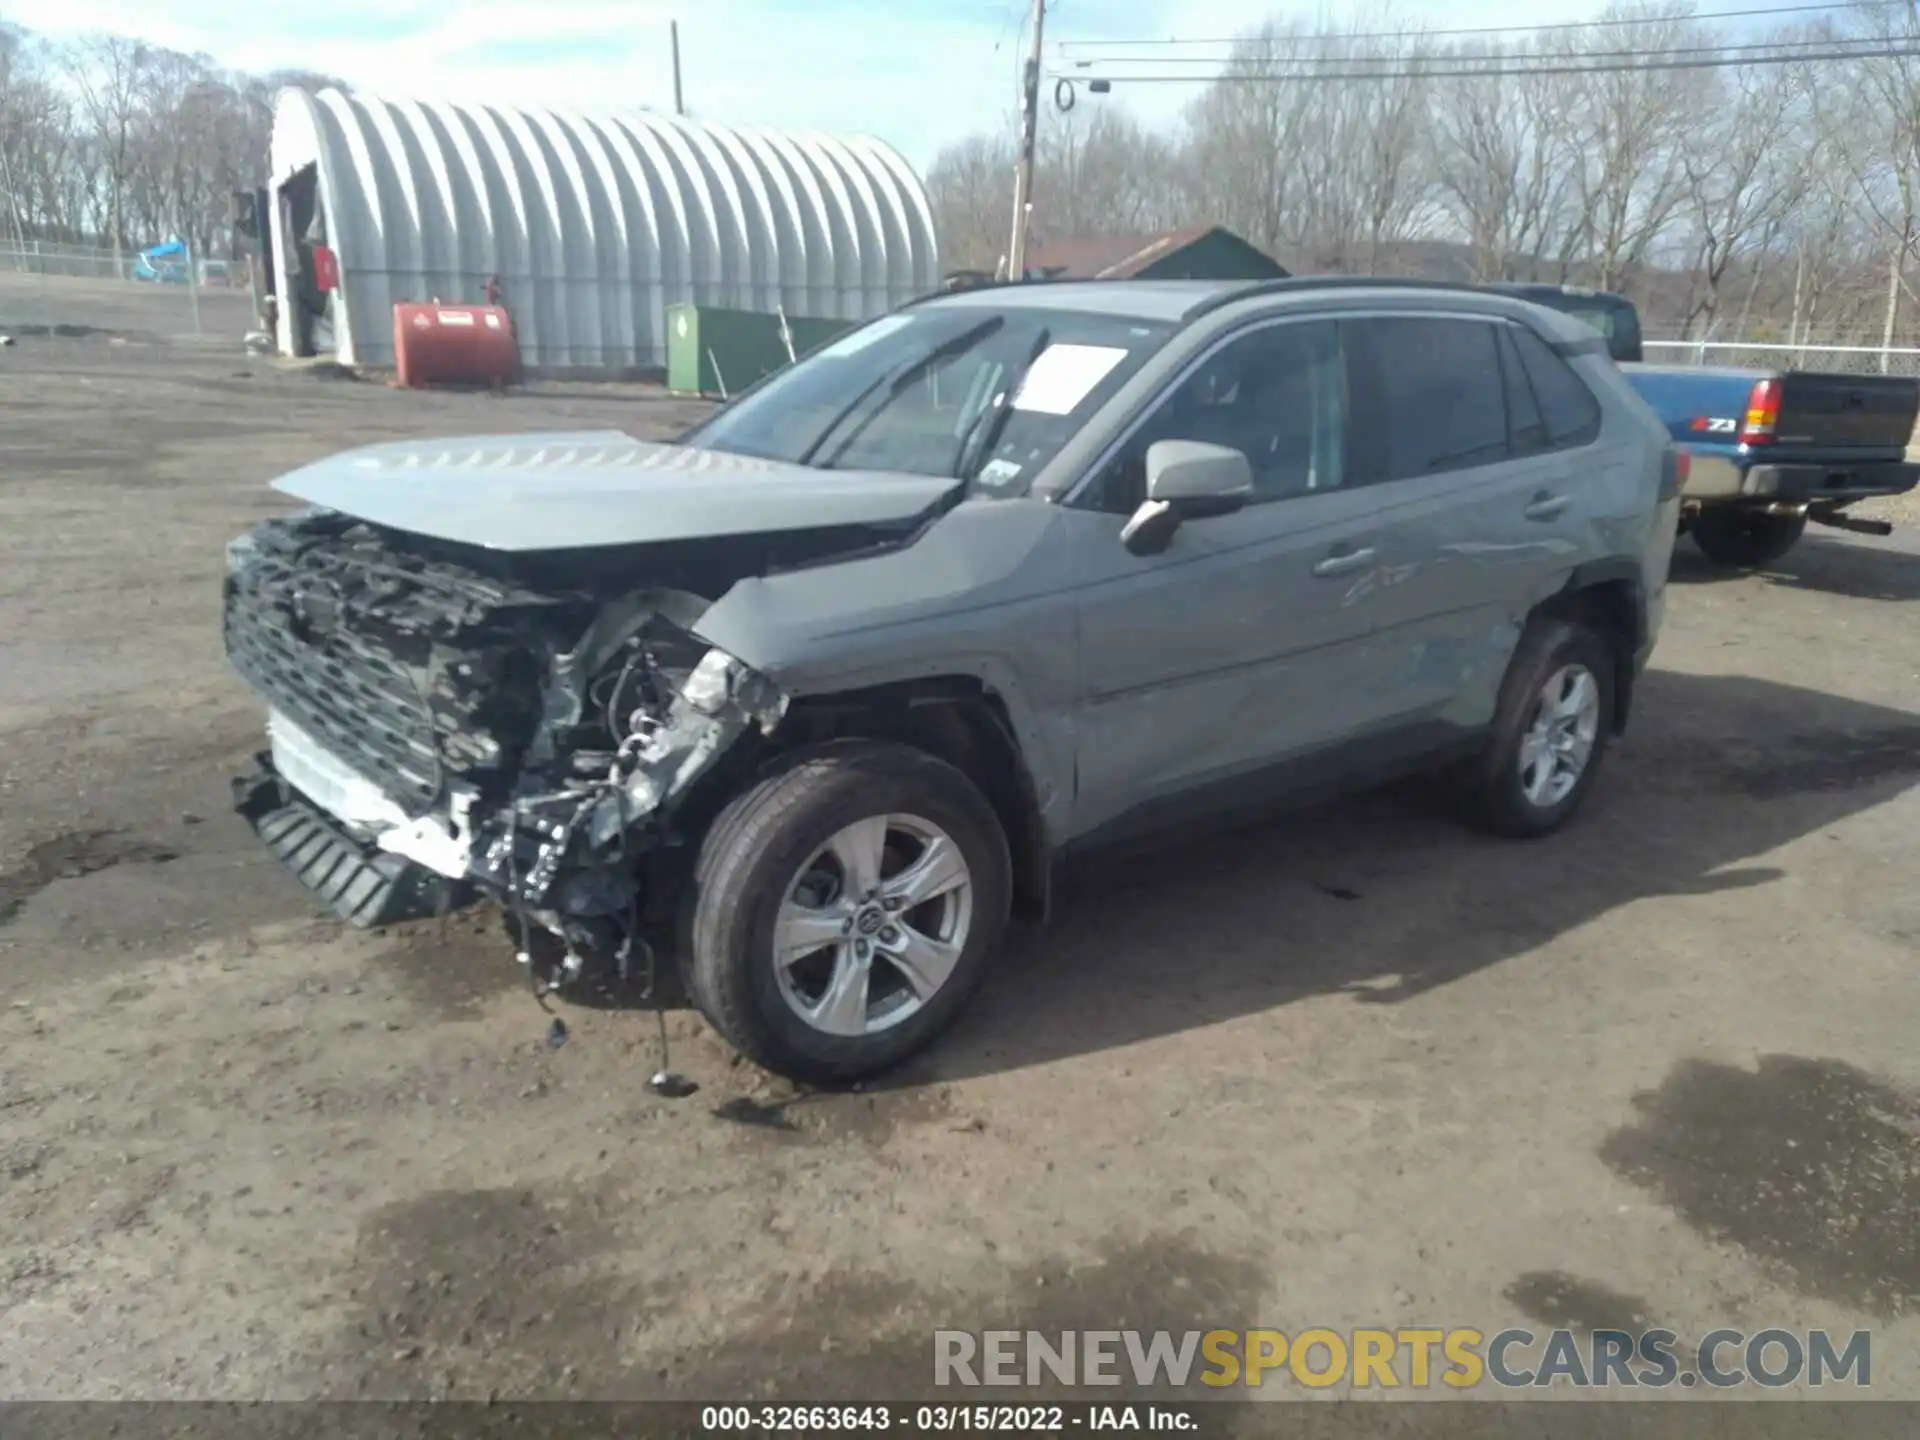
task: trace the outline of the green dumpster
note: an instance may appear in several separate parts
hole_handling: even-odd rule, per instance
[[[717,307],[682,304],[668,308],[667,383],[671,391],[709,396],[731,396],[789,362],[778,315]],[[855,322],[836,319],[788,316],[787,323],[796,355],[803,355],[849,329]]]

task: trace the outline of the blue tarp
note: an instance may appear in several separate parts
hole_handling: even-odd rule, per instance
[[[138,252],[132,268],[132,276],[138,280],[169,283],[186,283],[187,275],[185,260],[187,251],[183,241],[173,239]]]

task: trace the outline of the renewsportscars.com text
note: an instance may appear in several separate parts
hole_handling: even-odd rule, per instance
[[[1690,1343],[1668,1330],[1535,1331],[1511,1327],[1491,1334],[1465,1327],[1281,1331],[1268,1329],[1189,1331],[935,1331],[934,1384],[941,1387],[1017,1386],[1247,1387],[1286,1383],[1316,1389],[1470,1388],[1489,1384],[1505,1388],[1626,1388],[1871,1385],[1870,1332],[1719,1329]]]

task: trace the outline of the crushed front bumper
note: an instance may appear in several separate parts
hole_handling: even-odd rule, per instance
[[[270,748],[255,757],[253,770],[233,780],[234,805],[271,851],[331,911],[350,924],[369,927],[428,917],[470,902],[477,893],[467,879],[473,847],[471,831],[472,791],[449,786],[451,805],[445,814],[415,819],[283,713],[273,711],[267,726]]]
[[[252,769],[232,781],[234,805],[267,847],[326,908],[350,925],[369,928],[431,917],[463,906],[476,898],[473,888],[406,857],[354,838],[340,823],[289,785],[276,769],[269,751],[257,755]]]
[[[426,813],[412,812],[278,709],[269,716],[270,751],[256,757],[255,772],[235,780],[235,804],[274,852],[330,910],[350,923],[369,927],[439,913],[485,894],[557,935],[598,945],[630,928],[642,897],[635,860],[659,841],[668,808],[750,728],[770,734],[786,711],[786,696],[732,658],[711,649],[691,673],[666,720],[627,738],[602,777],[560,778],[555,788],[491,806],[457,776],[437,776],[438,798]]]

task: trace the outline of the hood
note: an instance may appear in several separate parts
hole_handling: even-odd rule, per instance
[[[501,551],[525,552],[633,545],[732,535],[911,522],[952,496],[964,483],[956,479],[877,472],[820,469],[636,439],[616,430],[389,443],[347,451],[292,472],[273,483],[275,489],[318,506],[399,531]]]

